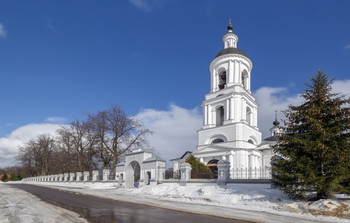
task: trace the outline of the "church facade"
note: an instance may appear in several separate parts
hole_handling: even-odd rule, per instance
[[[215,175],[217,170],[217,162],[223,160],[230,162],[230,179],[265,178],[270,178],[271,157],[274,155],[270,146],[275,144],[278,138],[279,129],[277,120],[273,123],[274,127],[271,130],[271,137],[262,140],[262,135],[257,125],[258,117],[258,105],[251,91],[251,82],[253,63],[245,53],[238,48],[238,36],[234,34],[231,21],[227,28],[227,32],[222,39],[224,47],[215,57],[210,63],[209,68],[211,79],[211,87],[202,104],[203,112],[203,126],[198,132],[198,141],[197,148],[192,154],[202,162],[210,167]]]

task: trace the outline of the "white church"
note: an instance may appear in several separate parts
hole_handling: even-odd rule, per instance
[[[197,149],[192,152],[188,151],[179,158],[171,160],[173,164],[173,174],[176,178],[180,175],[179,171],[180,167],[191,153],[211,169],[214,178],[217,178],[218,167],[218,163],[223,160],[229,163],[230,179],[271,179],[271,160],[274,155],[271,146],[277,143],[280,128],[277,119],[273,122],[273,126],[270,130],[272,135],[262,141],[262,135],[258,128],[257,123],[258,104],[256,102],[250,88],[253,63],[244,52],[237,48],[238,37],[233,32],[231,21],[227,28],[227,33],[223,36],[224,49],[219,52],[212,61],[209,66],[211,78],[211,88],[202,104],[204,114],[203,126],[198,132],[198,140]],[[128,187],[146,185],[163,180],[165,176],[165,161],[151,152],[141,149],[137,149],[125,155],[125,161],[116,165],[116,179],[123,183]]]
[[[250,89],[251,82],[253,63],[245,53],[237,47],[238,40],[238,36],[233,33],[233,27],[230,21],[227,28],[227,32],[223,37],[224,49],[220,51],[210,63],[209,68],[211,79],[211,88],[202,104],[203,112],[203,126],[198,132],[198,140],[197,149],[191,154],[197,157],[203,163],[210,167],[215,177],[217,170],[217,162],[223,160],[230,162],[230,179],[266,179],[271,177],[270,169],[271,165],[271,159],[274,155],[271,146],[276,144],[280,132],[279,123],[277,119],[273,122],[273,126],[270,130],[271,136],[263,140],[257,124],[258,105]],[[179,166],[188,156],[191,152],[186,152],[182,157],[172,160],[173,164],[174,172],[177,172]]]

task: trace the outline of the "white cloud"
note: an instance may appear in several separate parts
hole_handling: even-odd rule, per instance
[[[46,17],[45,16],[44,20],[48,29],[53,30],[55,30],[55,28],[52,18]]]
[[[350,44],[349,44],[345,46],[344,49],[346,50],[350,50]]]
[[[15,158],[18,152],[19,147],[24,145],[24,143],[30,140],[35,138],[41,134],[49,134],[54,135],[57,129],[59,129],[63,125],[55,124],[27,124],[29,125],[22,126],[16,129],[9,135],[5,137],[0,138],[0,167],[14,166],[18,163]]]
[[[264,137],[269,137],[270,133],[269,129],[272,127],[272,123],[275,119],[275,115],[274,111],[278,110],[278,120],[284,119],[284,116],[282,112],[288,108],[288,105],[298,105],[302,103],[303,99],[298,95],[288,95],[288,88],[282,88],[262,87],[257,90],[254,95],[259,105],[258,112],[258,126]],[[332,87],[332,91],[335,93],[340,93],[350,97],[350,80],[334,80]]]
[[[45,119],[46,122],[57,123],[62,123],[66,122],[66,119],[61,117],[49,117]]]
[[[4,25],[0,23],[0,38],[5,38],[7,35],[6,29],[5,29]]]
[[[145,12],[149,12],[153,10],[154,8],[158,8],[163,6],[166,1],[169,1],[167,0],[130,0],[128,1],[136,7],[136,8],[140,9]]]
[[[136,7],[146,12],[149,12],[151,8],[150,7],[149,2],[148,4],[147,0],[129,0],[130,4],[131,3]]]
[[[258,126],[260,130],[263,134],[263,139],[271,135],[269,129],[274,125],[272,124],[275,119],[275,111],[279,112],[278,113],[278,119],[279,121],[284,118],[282,111],[286,110],[290,104],[296,105],[301,103],[303,99],[298,95],[294,95],[292,96],[288,95],[288,88],[282,88],[262,87],[257,90],[254,94],[256,100],[259,105],[258,112]]]
[[[181,156],[185,151],[192,151],[196,149],[197,139],[197,130],[201,129],[202,121],[201,111],[197,108],[193,109],[187,109],[174,105],[170,105],[168,110],[162,111],[151,109],[147,109],[143,110],[135,116],[149,129],[154,132],[149,138],[150,146],[155,148],[156,151],[160,153],[161,157],[167,160]]]
[[[334,93],[340,93],[346,96],[346,97],[350,97],[350,80],[336,80],[333,82],[332,89]]]
[[[207,16],[209,16],[213,15],[213,8],[211,4],[209,3],[211,2],[207,2],[204,6],[204,10]]]

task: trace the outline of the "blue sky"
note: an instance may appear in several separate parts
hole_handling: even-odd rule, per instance
[[[10,1],[0,0],[0,73],[1,77],[0,98],[1,102],[0,133],[0,159],[10,152],[14,153],[15,149],[10,149],[10,137],[27,138],[36,132],[30,128],[35,124],[38,131],[57,124],[68,123],[75,119],[83,119],[85,114],[108,108],[112,104],[119,104],[128,114],[145,118],[145,114],[150,114],[143,121],[155,129],[164,124],[162,117],[176,125],[178,117],[196,122],[186,131],[193,132],[178,151],[195,149],[196,131],[201,125],[201,103],[210,86],[209,63],[223,47],[221,39],[225,33],[228,19],[232,18],[235,33],[239,38],[238,47],[244,51],[253,62],[252,89],[261,107],[260,118],[263,122],[259,122],[265,135],[275,109],[279,109],[296,100],[296,96],[305,89],[303,84],[320,68],[336,80],[340,90],[350,89],[350,1],[345,0],[329,1],[318,0],[268,1],[253,0],[243,1],[221,0],[106,0],[102,1],[84,0],[54,0]],[[155,127],[155,113],[159,124]],[[28,127],[24,132],[16,131]],[[171,142],[165,140],[164,145]]]

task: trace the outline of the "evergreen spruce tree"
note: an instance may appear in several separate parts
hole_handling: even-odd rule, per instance
[[[301,95],[305,102],[298,106],[291,106],[284,112],[286,117],[284,131],[280,138],[279,144],[274,147],[274,152],[283,157],[273,161],[273,178],[272,182],[273,186],[282,190],[290,197],[295,198],[304,198],[311,191],[316,193],[309,198],[316,200],[330,197],[336,192],[350,193],[350,106],[349,108],[350,100],[343,95],[332,93],[331,82],[323,72],[319,71],[315,77],[311,78],[311,84],[306,84],[307,90]]]
[[[1,181],[5,181],[4,182],[8,181],[8,175],[5,173],[4,173],[1,179]]]
[[[207,166],[201,162],[195,157],[192,155],[190,155],[186,160],[186,162],[190,164],[192,169],[191,172],[191,178],[213,178],[212,173],[208,166]]]

